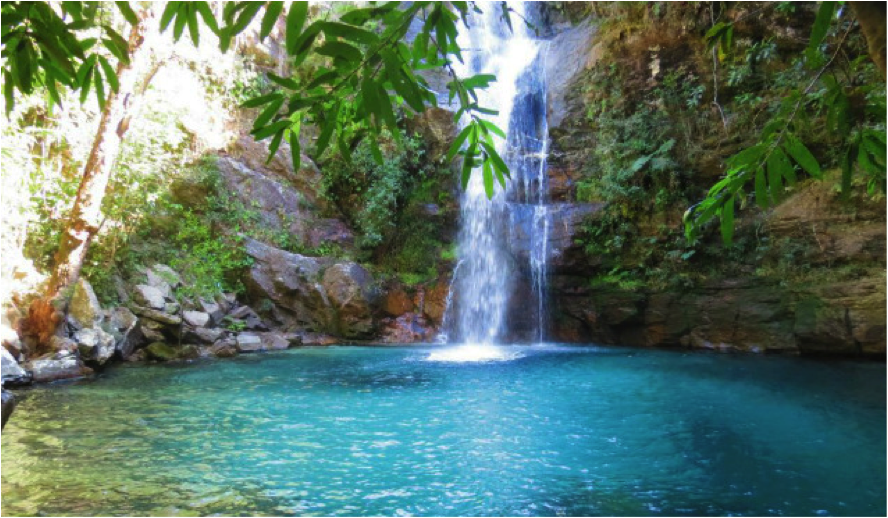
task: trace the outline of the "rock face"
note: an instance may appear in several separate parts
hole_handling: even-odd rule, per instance
[[[280,311],[280,316],[292,329],[303,328],[309,331],[330,334],[347,338],[371,338],[375,328],[374,314],[378,303],[370,274],[356,263],[338,262],[330,258],[318,258],[289,253],[252,240],[247,240],[247,253],[255,259],[245,283],[250,297],[254,300],[271,300]]]
[[[169,293],[164,293],[164,290],[155,286],[145,285],[136,285],[133,293],[136,303],[152,309],[164,311],[166,303],[165,297],[169,297]]]
[[[34,360],[28,363],[27,367],[32,373],[33,381],[40,383],[83,377],[92,374],[92,370],[85,366],[75,354],[64,351],[51,357],[43,358]]]
[[[12,393],[2,389],[2,423],[0,423],[0,428],[4,427],[11,415],[15,407],[16,403],[14,395]]]

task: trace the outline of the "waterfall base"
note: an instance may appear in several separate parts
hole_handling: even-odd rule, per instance
[[[432,352],[425,361],[462,363],[477,362],[510,361],[524,356],[522,353],[489,344],[463,344]]]

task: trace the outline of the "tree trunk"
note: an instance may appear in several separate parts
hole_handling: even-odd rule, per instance
[[[886,77],[886,2],[850,2],[851,7],[860,25],[868,44],[870,56],[881,73],[884,81]]]
[[[90,244],[101,224],[101,208],[106,189],[118,155],[122,139],[127,130],[133,105],[146,86],[146,82],[137,90],[140,77],[144,74],[150,61],[150,49],[145,45],[147,20],[151,12],[142,12],[139,23],[131,28],[128,43],[130,63],[119,62],[116,70],[119,82],[119,92],[109,91],[89,157],[84,167],[77,195],[65,228],[62,233],[54,262],[54,267],[46,286],[43,296],[32,303],[27,318],[23,320],[20,330],[21,334],[38,353],[48,351],[52,337],[64,331],[64,322],[73,288],[77,281]]]

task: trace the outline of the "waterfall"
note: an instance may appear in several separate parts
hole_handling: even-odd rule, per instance
[[[462,78],[485,72],[495,74],[498,80],[479,94],[479,105],[499,111],[491,120],[506,132],[508,138],[497,143],[497,149],[509,166],[512,177],[504,190],[497,184],[493,199],[487,199],[480,169],[475,171],[461,199],[461,225],[459,237],[459,271],[454,273],[445,320],[444,337],[451,343],[488,345],[500,342],[510,330],[510,299],[515,291],[516,279],[524,272],[529,275],[535,306],[520,308],[522,320],[534,316],[534,340],[542,341],[544,337],[546,284],[547,236],[550,224],[547,206],[545,96],[542,42],[534,38],[522,19],[526,16],[523,3],[512,3],[512,32],[504,22],[498,5],[481,3],[484,13],[471,16],[469,29],[461,32],[458,39],[466,61],[456,69]],[[523,227],[528,257],[513,253],[515,238],[513,228]]]

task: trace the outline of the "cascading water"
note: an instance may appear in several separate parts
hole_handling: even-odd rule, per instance
[[[542,342],[544,329],[547,251],[546,244],[549,225],[545,168],[546,139],[543,69],[541,53],[544,43],[533,38],[521,18],[527,17],[522,3],[513,3],[513,31],[505,23],[498,7],[491,4],[482,7],[485,13],[472,16],[469,30],[463,30],[458,39],[467,61],[456,70],[463,78],[484,72],[495,74],[498,80],[479,94],[479,105],[499,111],[491,120],[506,132],[507,140],[498,142],[497,149],[509,166],[512,176],[504,190],[498,187],[492,199],[487,199],[480,170],[475,171],[462,197],[461,227],[459,239],[460,263],[455,271],[445,319],[445,342],[463,344],[461,350],[479,360],[498,357],[492,346],[503,338],[507,330],[510,301],[517,276],[522,269],[530,274],[535,307],[522,309],[535,315],[534,339]],[[514,215],[529,210],[533,212],[527,228],[529,257],[517,261],[512,251]],[[435,359],[458,359],[461,354],[439,353]]]

